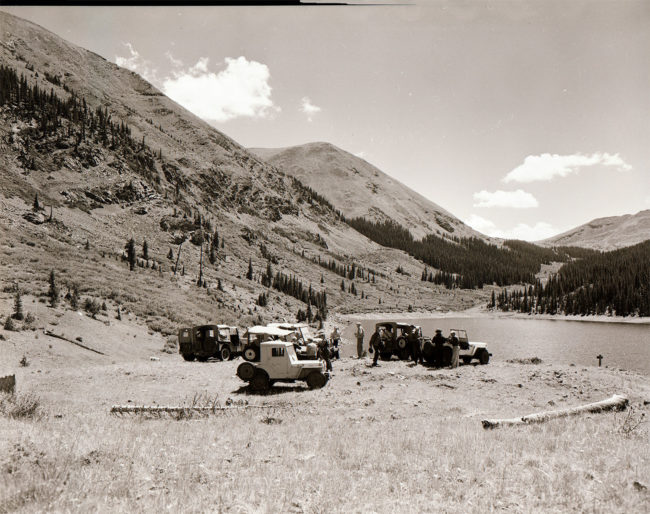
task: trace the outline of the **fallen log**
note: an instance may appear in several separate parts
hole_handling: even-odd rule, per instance
[[[524,425],[543,422],[551,419],[570,416],[588,412],[600,412],[612,410],[625,410],[628,404],[628,400],[625,396],[619,395],[613,395],[611,398],[581,406],[552,411],[546,411],[532,414],[516,418],[506,419],[485,419],[481,421],[484,429],[495,428],[501,426]]]
[[[110,414],[174,414],[185,414],[194,413],[207,414],[228,411],[235,411],[243,409],[266,408],[273,408],[272,406],[260,405],[245,405],[221,406],[162,406],[156,405],[152,406],[120,405],[115,405],[111,407]]]
[[[61,335],[56,334],[48,330],[44,330],[44,334],[48,336],[60,339],[68,342],[78,346],[82,348],[96,353],[101,355],[105,355],[105,354],[99,351],[92,348],[86,346],[78,342],[67,338]]]

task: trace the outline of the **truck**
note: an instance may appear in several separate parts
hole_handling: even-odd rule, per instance
[[[472,360],[477,359],[481,365],[487,365],[492,355],[487,348],[487,343],[479,342],[470,342],[466,330],[462,329],[451,329],[451,331],[455,332],[459,340],[460,344],[459,358],[466,364],[470,364]]]
[[[230,360],[242,354],[243,350],[243,345],[241,341],[238,328],[233,326],[209,324],[191,327],[181,328],[178,333],[179,347],[179,352],[185,361],[191,361],[196,360],[204,362],[211,358],[216,358],[222,360]]]
[[[257,325],[247,329],[244,338],[244,343],[242,356],[246,361],[255,362],[259,361],[260,355],[260,346],[262,342],[277,340],[286,341],[291,338],[297,341],[297,336],[294,330],[283,329],[276,326],[267,326]]]
[[[383,329],[382,334],[382,339],[384,347],[380,354],[381,360],[390,360],[394,354],[401,360],[409,360],[410,352],[408,336],[413,329],[418,340],[421,347],[423,343],[422,332],[420,327],[411,324],[386,321],[375,324],[377,329]]]
[[[469,341],[467,331],[463,329],[451,329],[451,332],[455,332],[460,344],[459,353],[459,358],[466,364],[470,364],[475,358],[482,365],[487,365],[492,355],[487,348],[487,343]],[[448,366],[451,364],[453,348],[447,339],[440,350],[440,354],[437,356],[435,346],[430,338],[426,338],[422,348],[424,359],[429,365]]]
[[[275,340],[259,343],[259,362],[244,362],[239,365],[236,372],[238,377],[249,384],[252,391],[265,392],[276,382],[289,382],[304,381],[310,389],[318,389],[324,387],[329,380],[330,374],[325,371],[325,363],[322,359],[298,360],[293,343],[288,341]]]

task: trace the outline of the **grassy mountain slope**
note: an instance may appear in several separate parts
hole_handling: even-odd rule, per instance
[[[211,321],[241,323],[292,317],[307,305],[294,297],[262,286],[261,278],[270,257],[274,274],[281,271],[326,294],[329,312],[364,312],[408,309],[463,308],[484,300],[481,293],[466,291],[450,294],[440,287],[420,282],[421,264],[402,252],[381,247],[344,224],[330,208],[282,170],[264,162],[160,93],[138,76],[27,21],[0,12],[0,65],[17,72],[23,89],[43,91],[67,103],[75,99],[74,115],[53,114],[50,107],[31,106],[15,92],[0,109],[0,184],[2,260],[0,270],[4,299],[9,300],[15,285],[43,300],[50,270],[54,269],[63,294],[76,282],[84,296],[105,300],[114,317],[118,305],[143,319],[153,330],[171,333],[182,323]],[[335,272],[318,265],[319,259],[364,269],[365,277],[355,279],[357,294],[350,293],[350,282]],[[116,141],[102,137],[102,117],[119,126],[128,125],[128,134]],[[122,258],[127,239],[134,237],[140,263],[131,273]],[[221,243],[211,264],[206,255],[216,230]],[[255,305],[262,291],[270,295],[267,308]],[[203,287],[196,286],[203,247]],[[146,238],[150,258],[144,261],[140,247]],[[81,102],[86,104],[87,114],[76,120]],[[44,210],[32,214],[35,195]],[[249,258],[253,267],[253,280],[246,279]],[[177,273],[172,272],[183,240]],[[395,273],[398,264],[405,273]]]
[[[650,210],[645,210],[632,215],[628,215],[598,218],[566,232],[539,242],[538,244],[546,246],[560,246],[565,245],[576,246],[606,251],[634,245],[643,241],[650,239]]]
[[[466,225],[447,211],[383,172],[366,161],[328,143],[317,142],[282,149],[254,148],[250,150],[263,159],[297,178],[323,196],[348,218],[361,217],[376,221],[381,221],[390,218],[409,230],[417,238],[436,233],[465,237],[474,236],[485,238]]]

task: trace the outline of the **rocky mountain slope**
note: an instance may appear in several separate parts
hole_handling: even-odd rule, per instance
[[[646,240],[650,239],[650,210],[645,210],[632,215],[628,215],[598,218],[578,227],[548,239],[538,242],[538,244],[546,246],[576,246],[604,251],[608,251],[637,244]]]
[[[278,166],[271,166],[163,95],[142,78],[27,21],[0,12],[0,58],[4,93],[0,107],[0,237],[2,294],[9,299],[16,287],[41,299],[47,294],[49,273],[54,269],[62,296],[75,285],[85,297],[106,302],[109,310],[120,306],[144,319],[152,330],[173,333],[179,323],[218,321],[245,323],[295,317],[297,310],[307,310],[306,291],[326,294],[329,313],[469,307],[487,295],[482,291],[447,292],[443,287],[419,281],[422,264],[400,251],[378,246],[342,222],[330,206]],[[125,243],[133,237],[137,250],[137,264],[132,272],[126,264]],[[275,287],[280,273],[292,283]],[[273,278],[264,280],[270,263]]]
[[[417,239],[430,234],[444,234],[462,237],[474,236],[487,239],[466,225],[447,211],[388,175],[364,160],[328,143],[317,142],[298,146],[277,149],[261,148],[250,149],[254,154],[296,178],[322,195],[347,217],[362,217],[375,221],[381,221],[390,218],[409,230]]]

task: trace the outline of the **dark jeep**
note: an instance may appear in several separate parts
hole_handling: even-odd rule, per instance
[[[210,358],[213,357],[223,360],[230,360],[241,354],[243,350],[243,346],[240,340],[239,332],[238,328],[225,325],[205,325],[189,328],[183,328],[179,330],[179,352],[185,360],[190,361],[196,359],[200,361],[206,361]]]

